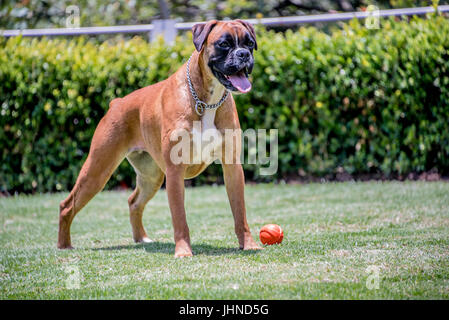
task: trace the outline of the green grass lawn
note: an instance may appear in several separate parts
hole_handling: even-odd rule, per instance
[[[142,299],[443,299],[449,299],[449,184],[442,182],[383,182],[292,185],[248,185],[246,189],[248,220],[254,236],[258,241],[258,233],[263,224],[276,223],[284,228],[284,242],[257,252],[240,251],[233,230],[233,221],[224,186],[191,188],[186,190],[186,205],[194,258],[175,259],[172,228],[165,190],[161,190],[147,206],[144,215],[144,224],[149,235],[155,242],[148,244],[133,244],[127,206],[127,198],[131,192],[101,192],[76,217],[72,226],[72,243],[76,249],[63,251],[56,249],[59,202],[66,197],[66,193],[0,198],[0,299]],[[78,275],[79,282],[71,281]],[[379,276],[376,281],[376,267]]]

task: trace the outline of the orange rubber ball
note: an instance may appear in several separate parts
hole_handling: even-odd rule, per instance
[[[261,242],[266,245],[280,244],[282,242],[284,234],[282,229],[279,225],[273,224],[267,224],[261,228],[259,236]]]

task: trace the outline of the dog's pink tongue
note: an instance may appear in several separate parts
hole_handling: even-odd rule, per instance
[[[237,88],[240,92],[245,93],[249,92],[251,89],[251,84],[248,79],[243,72],[237,74],[229,76],[228,78],[229,80],[235,88]]]

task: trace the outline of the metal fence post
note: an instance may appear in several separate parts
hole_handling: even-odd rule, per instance
[[[162,35],[166,43],[171,44],[173,44],[175,40],[177,34],[177,30],[175,26],[176,22],[174,19],[162,19],[160,20],[153,20],[152,22],[153,26],[153,30],[150,33],[150,41],[154,41],[161,35]]]

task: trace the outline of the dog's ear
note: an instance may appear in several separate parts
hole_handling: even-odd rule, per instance
[[[193,40],[193,42],[197,51],[200,52],[209,34],[213,28],[217,23],[217,21],[216,20],[212,20],[206,23],[195,24],[192,28]]]
[[[236,21],[240,23],[246,27],[246,28],[249,32],[253,39],[255,43],[255,50],[257,50],[257,46],[256,35],[254,27],[249,23],[240,19],[236,19]]]

